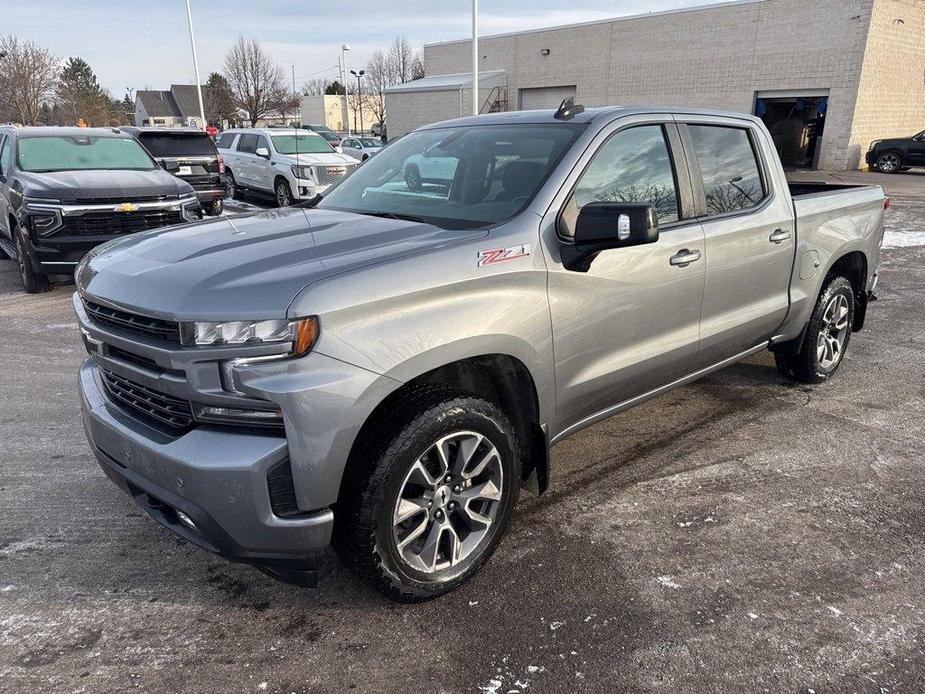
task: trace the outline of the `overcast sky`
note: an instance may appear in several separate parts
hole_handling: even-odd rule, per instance
[[[210,71],[219,69],[226,49],[239,34],[256,37],[290,75],[290,64],[295,66],[297,84],[315,77],[335,78],[340,44],[349,43],[348,68],[365,65],[367,58],[376,48],[385,48],[395,35],[404,35],[416,48],[430,42],[467,38],[471,31],[470,0],[275,0],[191,0],[203,82]],[[194,83],[184,0],[155,0],[149,3],[128,3],[122,0],[4,0],[0,20],[0,34],[12,33],[45,46],[61,58],[80,56],[88,61],[104,86],[120,97],[127,87],[165,89],[172,83]],[[481,34],[486,35],[718,2],[710,0],[480,0]]]

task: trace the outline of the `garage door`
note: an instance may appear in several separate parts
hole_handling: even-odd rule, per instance
[[[549,87],[537,88],[528,88],[519,90],[519,110],[545,109],[558,108],[564,98],[573,97],[576,95],[576,86],[570,86]]]

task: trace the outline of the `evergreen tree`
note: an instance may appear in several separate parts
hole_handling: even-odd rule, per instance
[[[72,57],[66,62],[60,75],[56,92],[64,117],[76,124],[81,118],[89,125],[107,125],[110,119],[110,106],[109,99],[100,86],[96,76],[87,62],[78,57]]]

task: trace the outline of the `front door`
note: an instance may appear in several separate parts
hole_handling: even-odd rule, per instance
[[[706,242],[706,279],[701,326],[700,366],[708,366],[745,351],[772,337],[783,322],[789,307],[789,288],[794,258],[796,233],[791,201],[778,167],[771,167],[760,152],[774,150],[770,141],[761,147],[762,132],[747,121],[732,118],[720,119],[712,116],[701,121],[691,116],[680,126],[700,210]],[[782,179],[772,182],[772,171]]]
[[[700,336],[699,326],[705,278],[704,239],[700,223],[689,218],[690,183],[674,124],[639,117],[608,132],[560,208],[557,226],[558,244],[568,244],[579,208],[593,201],[649,202],[657,208],[660,230],[657,243],[600,252],[586,273],[567,269],[554,257],[550,263],[548,288],[552,323],[557,389],[557,436],[566,433],[607,414],[607,409],[687,374],[696,355]],[[679,265],[677,259],[684,255],[696,259]],[[555,243],[546,246],[557,252]]]
[[[916,136],[911,143],[909,147],[908,165],[919,167],[925,166],[925,131]]]
[[[274,174],[271,162],[269,157],[259,156],[255,154],[252,162],[254,179],[254,186],[265,191],[274,191]],[[265,150],[272,157],[272,151],[269,140],[265,135],[257,135],[256,150]]]

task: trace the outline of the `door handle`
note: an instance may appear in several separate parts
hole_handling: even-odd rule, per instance
[[[769,238],[770,242],[776,244],[780,244],[791,237],[791,231],[778,228],[772,233]]]
[[[698,250],[683,249],[669,259],[671,266],[686,267],[692,263],[698,261],[701,257],[701,252]]]

